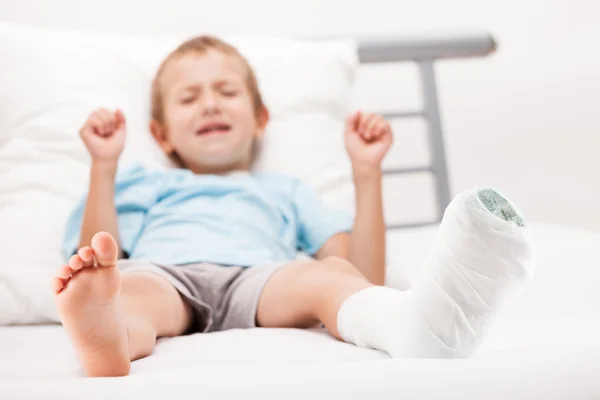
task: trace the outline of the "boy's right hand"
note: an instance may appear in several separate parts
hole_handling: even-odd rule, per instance
[[[113,162],[116,164],[125,144],[126,130],[125,118],[122,112],[118,108],[114,113],[105,109],[99,109],[91,114],[80,131],[80,135],[89,153],[92,158],[93,162]]]

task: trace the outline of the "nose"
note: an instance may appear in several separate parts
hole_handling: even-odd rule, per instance
[[[209,91],[204,94],[204,98],[202,104],[202,115],[207,116],[218,115],[221,111],[218,97],[216,93]]]

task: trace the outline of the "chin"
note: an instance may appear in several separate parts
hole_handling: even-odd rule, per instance
[[[201,165],[205,166],[211,169],[215,169],[230,168],[235,169],[239,165],[243,164],[243,158],[237,157],[233,155],[229,152],[213,152],[209,154],[203,154],[196,158],[196,162]]]

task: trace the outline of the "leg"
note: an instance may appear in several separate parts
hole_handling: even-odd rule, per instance
[[[474,353],[484,339],[491,323],[505,301],[526,287],[532,276],[534,265],[534,249],[526,222],[509,201],[491,189],[476,189],[459,194],[448,208],[421,273],[409,290],[403,292],[380,286],[372,286],[346,262],[334,258],[311,263],[295,263],[277,272],[265,286],[257,311],[257,322],[263,326],[287,326],[304,327],[321,320],[335,336],[362,347],[369,347],[385,351],[393,357],[422,357],[451,358],[466,357]]]
[[[121,277],[116,265],[117,261],[118,247],[111,235],[104,233],[99,233],[93,238],[91,247],[85,247],[70,259],[68,266],[62,266],[53,282],[56,302],[62,322],[70,337],[81,360],[86,376],[119,376],[128,375],[130,368],[130,361],[151,354],[156,338],[162,336],[173,336],[183,333],[191,322],[191,310],[183,301],[176,290],[164,278],[146,273],[136,273]]]
[[[184,333],[190,325],[192,318],[191,307],[182,298],[178,292],[167,280],[153,273],[139,272],[123,275],[120,300],[123,313],[128,330],[129,354],[131,361],[150,355],[154,347],[157,338],[178,336]]]
[[[321,321],[336,338],[341,339],[337,327],[337,317],[339,309],[345,300],[353,294],[363,289],[373,286],[354,266],[344,259],[333,257],[318,261],[311,261],[293,262],[277,271],[266,284],[259,300],[257,312],[257,322],[260,327],[288,327],[307,328],[312,326]]]

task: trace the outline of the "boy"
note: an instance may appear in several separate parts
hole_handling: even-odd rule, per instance
[[[266,327],[310,327],[322,322],[334,337],[362,346],[377,348],[396,356],[430,356],[436,352],[419,350],[418,327],[412,336],[403,333],[417,323],[407,295],[383,286],[385,259],[385,229],[382,208],[382,184],[381,161],[393,142],[389,124],[376,114],[355,113],[347,118],[345,144],[352,163],[356,194],[356,214],[353,219],[320,203],[315,194],[299,181],[282,175],[249,173],[255,141],[261,138],[268,120],[268,112],[262,102],[255,77],[248,63],[234,48],[216,38],[203,36],[185,42],[162,62],[153,84],[151,133],[162,148],[181,167],[159,172],[136,167],[117,173],[117,162],[124,145],[126,131],[124,114],[100,109],[89,117],[80,134],[92,158],[91,179],[87,198],[73,213],[67,229],[65,253],[70,256],[68,264],[60,268],[53,282],[59,314],[88,376],[124,376],[130,372],[130,361],[150,355],[158,338],[235,328]],[[314,257],[313,261],[294,261],[298,247]],[[461,323],[450,320],[450,329]]]

